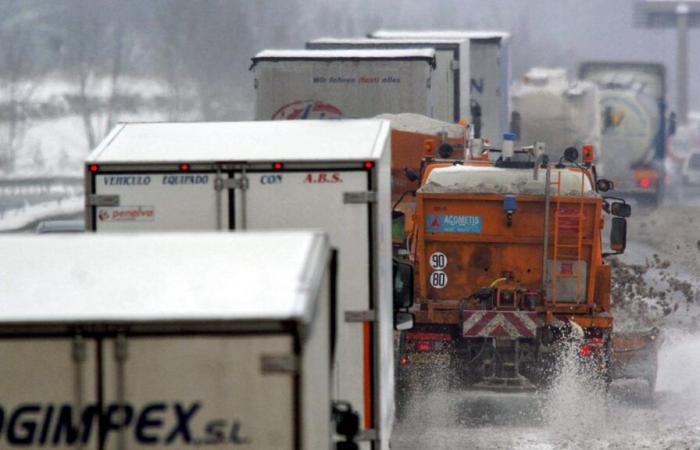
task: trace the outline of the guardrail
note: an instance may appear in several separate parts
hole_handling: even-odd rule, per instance
[[[61,201],[65,199],[72,198],[83,194],[84,186],[82,177],[56,176],[52,177],[44,176],[42,177],[12,178],[0,179],[0,214],[28,206],[35,205],[46,202]]]

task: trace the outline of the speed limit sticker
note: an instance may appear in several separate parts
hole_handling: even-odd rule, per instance
[[[447,258],[445,254],[441,252],[433,252],[430,257],[430,265],[433,270],[440,270],[444,269],[447,265]]]
[[[430,274],[430,283],[433,288],[441,289],[448,285],[448,277],[446,273],[442,271],[435,271]]]

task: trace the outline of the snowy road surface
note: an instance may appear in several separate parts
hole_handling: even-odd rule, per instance
[[[608,394],[590,389],[586,382],[571,374],[549,393],[537,394],[507,394],[449,391],[437,391],[415,401],[405,419],[396,424],[392,441],[392,449],[548,449],[700,449],[700,335],[692,336],[672,332],[667,336],[660,353],[659,379],[653,403],[644,399],[644,383],[632,381],[615,382]]]

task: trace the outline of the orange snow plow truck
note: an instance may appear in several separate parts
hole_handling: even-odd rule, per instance
[[[626,220],[632,209],[623,199],[607,197],[602,193],[613,188],[611,181],[596,178],[592,146],[583,146],[580,157],[577,149],[570,147],[559,161],[549,161],[542,144],[514,151],[511,143],[505,142],[503,150],[487,151],[469,159],[455,161],[428,159],[422,165],[420,188],[416,192],[415,225],[406,243],[416,274],[415,327],[401,336],[398,352],[397,391],[403,396],[419,383],[445,374],[460,386],[501,390],[521,390],[534,389],[546,383],[556,362],[557,344],[564,339],[575,339],[580,356],[594,362],[593,366],[608,380],[611,375],[608,369],[613,360],[613,318],[611,310],[611,268],[604,260],[605,256],[622,253],[626,245]],[[655,357],[640,374],[652,384],[656,372]],[[604,250],[602,233],[607,221],[611,240]],[[646,355],[651,351],[640,347],[636,352]]]

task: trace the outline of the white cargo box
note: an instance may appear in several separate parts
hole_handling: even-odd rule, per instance
[[[315,228],[327,231],[332,245],[339,250],[338,285],[338,348],[334,362],[333,399],[350,401],[360,414],[364,438],[378,440],[383,448],[387,448],[393,422],[392,293],[390,177],[390,126],[388,120],[311,121],[125,124],[117,126],[89,157],[86,166],[86,229],[100,232],[122,232],[176,230],[217,230]],[[279,257],[274,251],[266,255],[271,260]]]
[[[379,30],[370,34],[370,37],[380,39],[466,39],[471,42],[470,51],[470,97],[474,106],[478,105],[481,109],[481,136],[500,146],[503,134],[509,131],[510,118],[509,91],[511,76],[509,44],[511,34],[500,31],[427,30],[416,31],[406,30]]]
[[[150,448],[157,449],[200,447],[224,450],[242,445],[258,449],[319,449],[331,446],[330,387],[331,282],[330,249],[326,235],[319,232],[240,233],[242,234],[95,235],[12,237],[1,238],[5,258],[0,259],[0,300],[3,306],[0,318],[0,408],[4,419],[0,434],[1,448],[118,449]]]
[[[318,38],[306,43],[306,48],[320,50],[363,49],[396,49],[431,48],[435,50],[436,64],[434,80],[435,100],[434,118],[447,122],[457,122],[462,119],[467,119],[471,118],[470,105],[470,86],[469,51],[470,41],[466,39],[382,39],[360,38],[327,38]]]
[[[266,50],[253,57],[251,69],[255,74],[256,102],[256,120],[368,118],[383,113],[396,113],[411,112],[434,117],[434,74],[436,63],[435,49],[417,49],[377,50]]]

